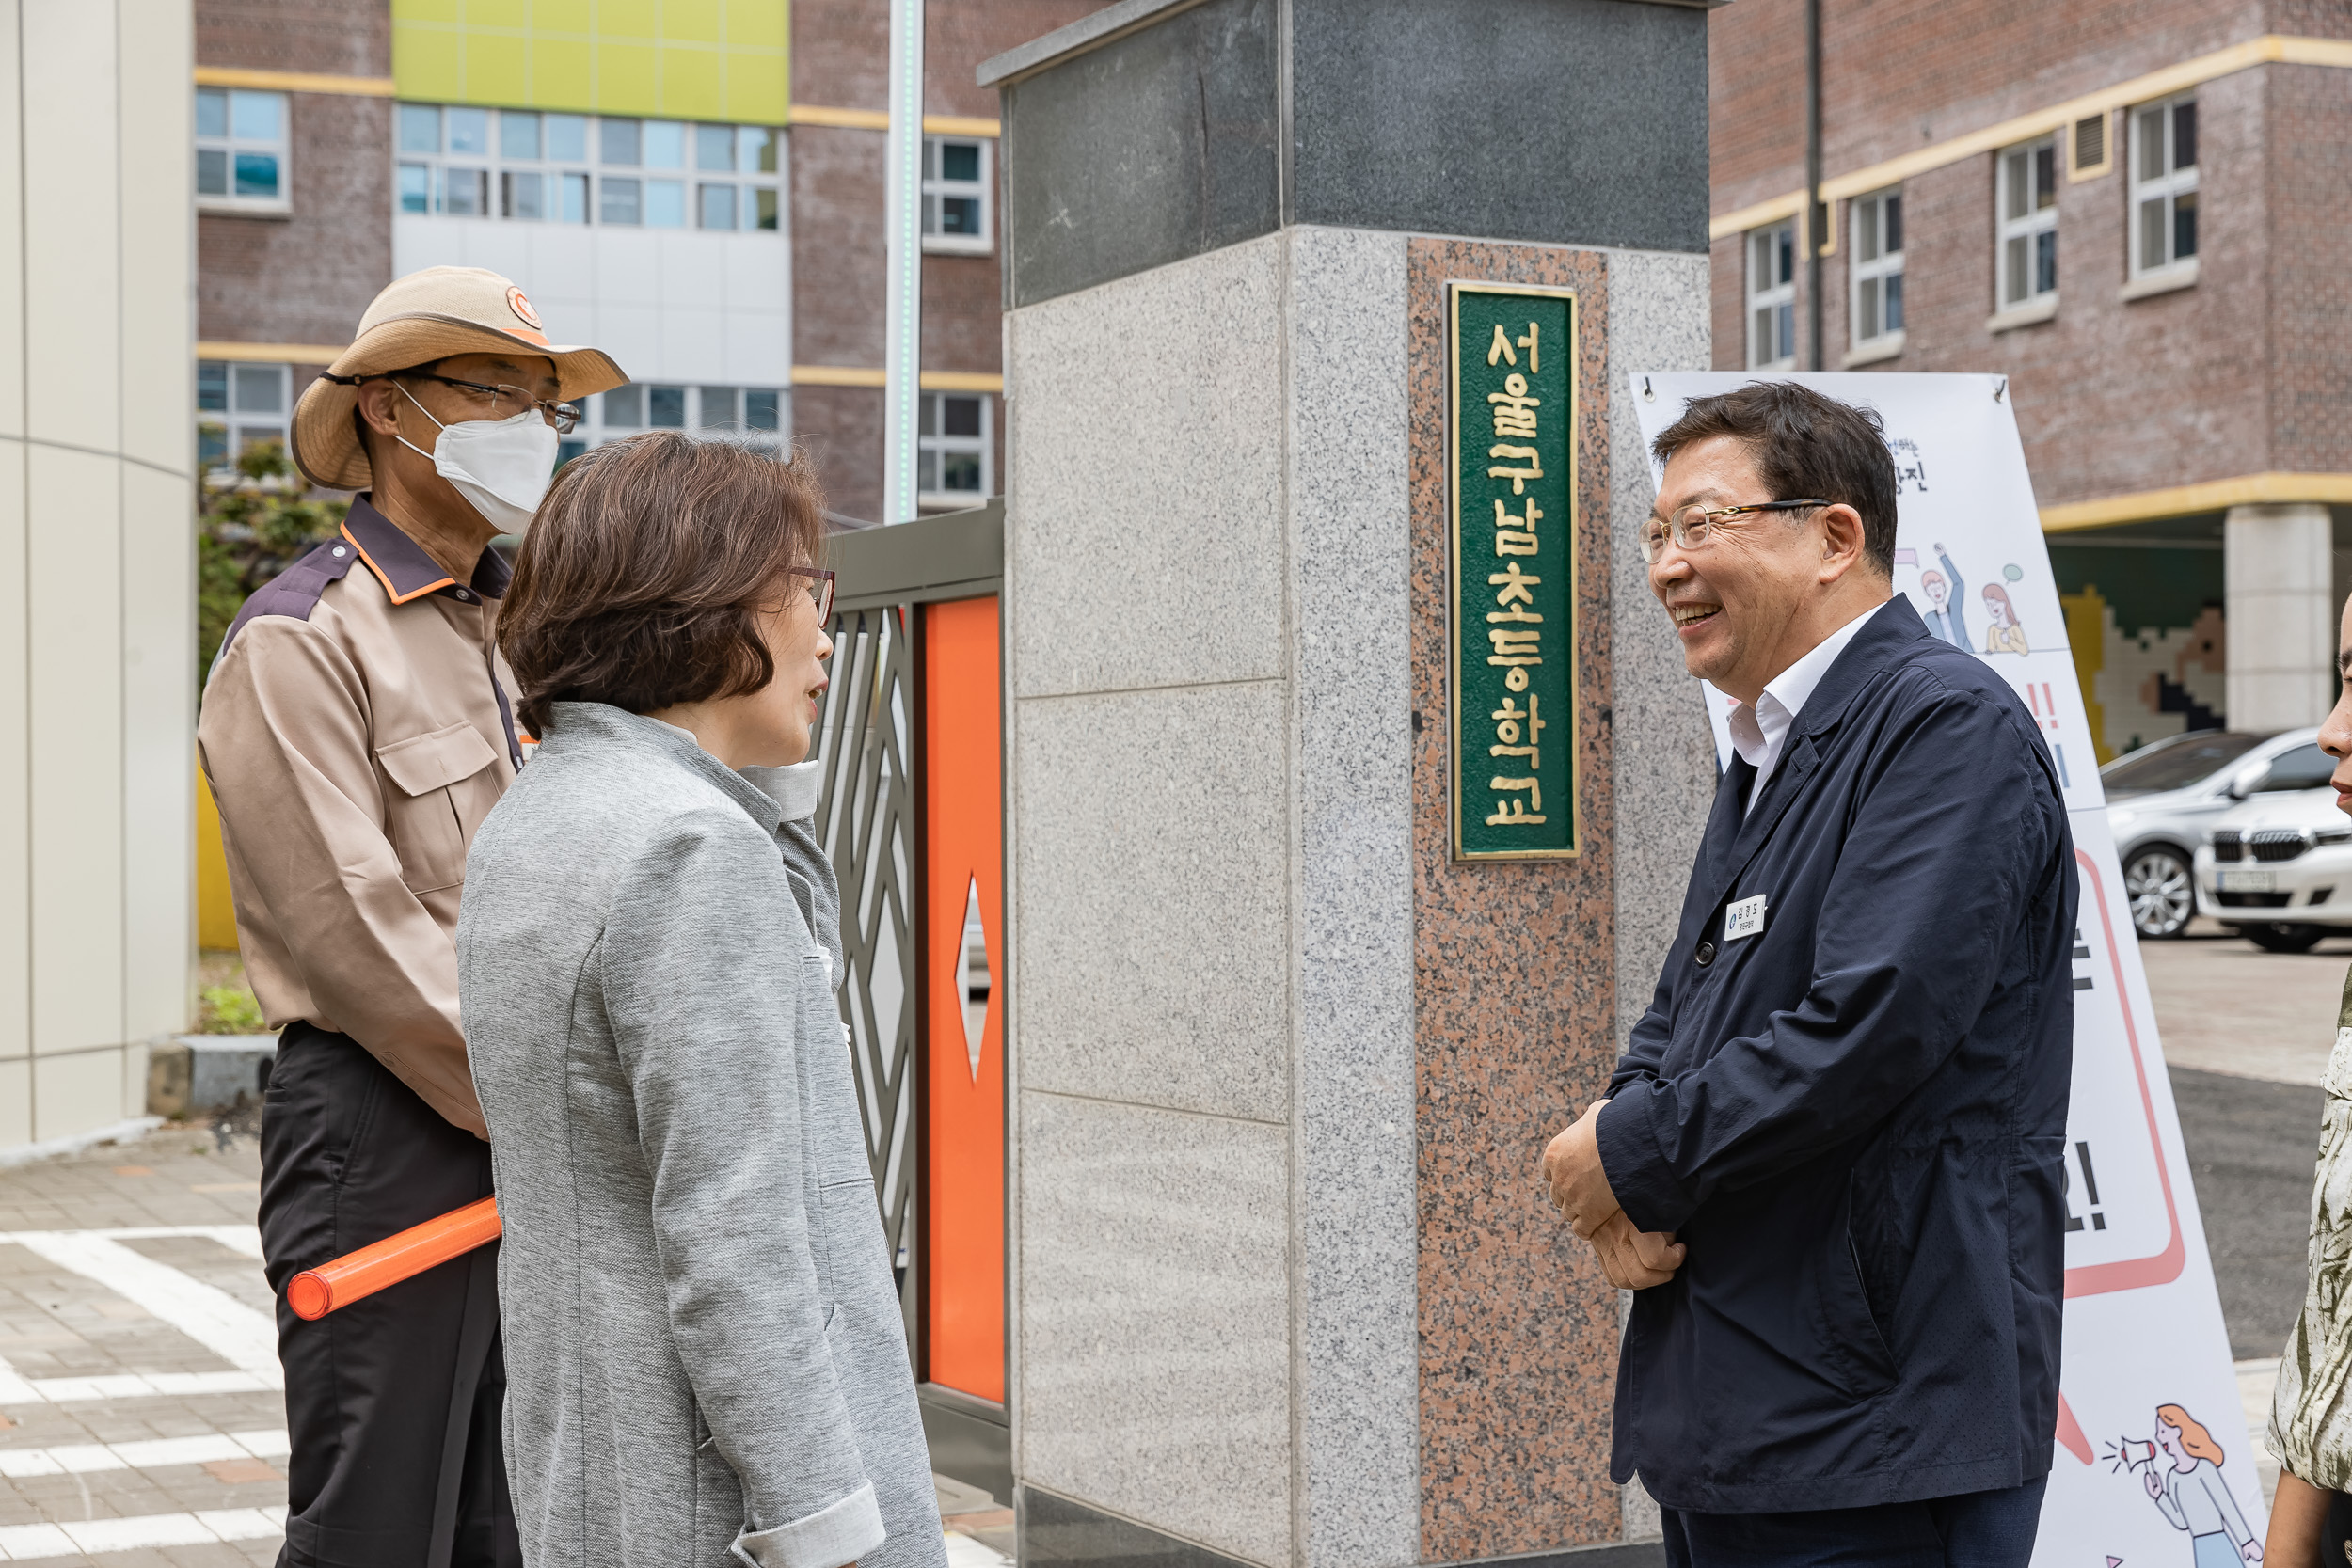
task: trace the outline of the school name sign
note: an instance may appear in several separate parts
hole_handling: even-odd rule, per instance
[[[1576,301],[1571,290],[1455,281],[1447,285],[1451,693],[1449,784],[1454,860],[1550,859],[1578,854],[1574,473]]]

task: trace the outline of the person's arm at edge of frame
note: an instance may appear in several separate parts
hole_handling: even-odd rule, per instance
[[[314,1004],[336,1029],[355,1038],[451,1124],[487,1137],[468,1061],[459,1016],[455,947],[404,879],[397,852],[383,832],[383,807],[370,744],[365,681],[340,647],[311,625],[287,616],[259,616],[242,628],[206,687],[199,751],[224,825],[260,899],[268,907]]]
[[[2049,879],[2072,879],[2074,867],[2056,862],[2067,833],[2063,805],[2041,741],[1994,702],[1948,689],[1919,701],[1879,749],[1876,772],[1846,839],[1817,924],[1813,978],[1800,1006],[1775,1014],[1764,1033],[1730,1041],[1692,1071],[1613,1098],[1594,1118],[1597,1155],[1611,1194],[1639,1231],[1674,1231],[1713,1191],[1763,1180],[1870,1127],[1947,1061],[1992,990],[2008,928]],[[1970,786],[1954,791],[1947,758],[1974,758]],[[2018,789],[2040,795],[2040,831],[2018,810]],[[1984,787],[1991,766],[2006,753],[2011,788]],[[1976,854],[1975,875],[1953,876],[1955,854]]]
[[[819,1290],[803,1193],[800,1076],[787,1041],[802,1001],[803,965],[786,959],[770,926],[743,917],[748,902],[788,910],[792,897],[771,839],[732,808],[691,815],[649,844],[622,882],[594,959],[639,1117],[641,1140],[654,1180],[654,1223],[664,1271],[672,1335],[717,1447],[743,1481],[747,1518],[741,1544],[756,1561],[783,1568],[836,1568],[882,1544],[883,1527],[818,1311]],[[662,999],[659,1011],[622,1001],[628,993]]]
[[[2332,1500],[2332,1494],[2307,1481],[2282,1466],[2272,1504],[2263,1560],[2268,1568],[2320,1568],[2325,1521]]]

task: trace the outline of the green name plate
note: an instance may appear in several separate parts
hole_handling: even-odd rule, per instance
[[[1571,857],[1579,852],[1577,757],[1574,473],[1576,305],[1571,290],[1456,282],[1448,285],[1448,469],[1450,482],[1452,716],[1450,777],[1454,857],[1459,861]]]

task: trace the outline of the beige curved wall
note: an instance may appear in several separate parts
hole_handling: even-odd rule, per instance
[[[148,1040],[186,1027],[193,951],[191,748],[194,683],[191,376],[191,13],[185,0],[0,0],[0,1152],[91,1132],[143,1111]]]

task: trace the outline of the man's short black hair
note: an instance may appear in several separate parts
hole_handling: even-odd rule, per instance
[[[1756,381],[1730,392],[1692,400],[1678,419],[1654,439],[1652,451],[1662,464],[1687,447],[1715,436],[1732,436],[1748,450],[1772,495],[1756,499],[1789,499],[1813,496],[1851,506],[1861,517],[1867,556],[1883,575],[1892,576],[1897,522],[1898,480],[1878,411],[1839,402],[1793,381]]]
[[[358,439],[360,451],[369,457],[372,471],[376,451],[373,444],[375,436],[363,413],[355,403],[350,414]],[[400,379],[429,375],[437,372],[445,359],[437,358],[421,364],[395,371],[364,376],[361,380],[379,379]]]

